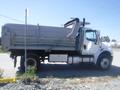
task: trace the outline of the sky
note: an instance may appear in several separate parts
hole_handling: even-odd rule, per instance
[[[93,29],[99,30],[101,32],[101,36],[102,36],[106,35],[110,37],[110,39],[118,39],[116,40],[120,41],[120,0],[0,0],[0,32],[1,30],[1,26],[7,23],[20,23],[24,24],[25,14],[25,9],[28,8],[28,24],[32,24],[37,25],[37,24],[41,25],[52,26],[61,26],[69,20],[70,20],[71,17],[77,17],[81,20],[86,17],[86,21],[90,22],[91,24],[87,26]],[[1,37],[1,33],[0,35]]]

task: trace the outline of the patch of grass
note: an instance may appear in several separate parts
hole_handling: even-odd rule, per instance
[[[38,77],[36,75],[36,68],[31,66],[28,66],[27,71],[24,73],[22,73],[18,72],[17,74],[17,78],[23,82],[25,84],[30,84],[30,83],[35,81],[35,79],[36,81]]]
[[[32,76],[36,74],[36,69],[37,71],[36,67],[32,66],[28,66],[26,73],[27,74]]]

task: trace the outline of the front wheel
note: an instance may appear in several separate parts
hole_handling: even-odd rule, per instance
[[[99,69],[106,70],[107,70],[111,67],[112,59],[110,55],[102,54],[104,55],[101,55],[98,59],[97,65]]]

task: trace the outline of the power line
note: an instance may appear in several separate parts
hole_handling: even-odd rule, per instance
[[[19,22],[24,23],[24,21],[13,18],[5,15],[0,14],[0,16],[8,19],[13,20]]]

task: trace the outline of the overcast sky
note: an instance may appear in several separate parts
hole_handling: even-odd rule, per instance
[[[85,19],[92,24],[87,27],[89,27],[95,29],[100,30],[102,35],[107,35],[111,37],[112,40],[112,38],[119,39],[120,42],[120,0],[0,0],[0,27],[6,23],[24,23],[25,9],[26,8],[28,8],[29,12],[28,21],[29,24],[38,24],[43,25],[56,26],[60,26],[70,19],[70,17],[77,17],[81,19],[83,18],[87,18]],[[0,30],[1,32],[1,28]]]

